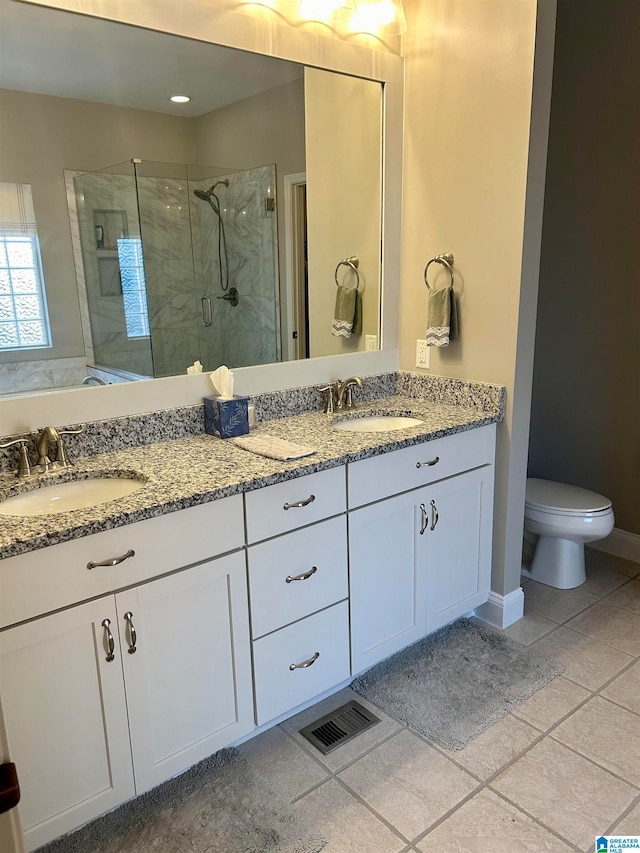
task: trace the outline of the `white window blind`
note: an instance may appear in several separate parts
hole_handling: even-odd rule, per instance
[[[50,346],[50,339],[37,229],[30,184],[0,182],[0,350],[26,349]]]

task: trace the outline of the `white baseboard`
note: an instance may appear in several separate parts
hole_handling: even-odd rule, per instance
[[[615,527],[611,534],[604,539],[589,544],[589,547],[635,562],[640,563],[640,535],[632,533],[616,528]]]
[[[524,614],[524,594],[521,587],[504,596],[493,591],[490,592],[488,602],[475,609],[475,616],[487,623],[499,628],[505,628],[522,618]]]

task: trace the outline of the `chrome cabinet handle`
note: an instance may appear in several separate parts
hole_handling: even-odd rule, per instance
[[[107,641],[108,647],[108,653],[105,658],[107,662],[112,662],[114,659],[114,651],[115,645],[113,636],[110,630],[110,626],[111,622],[107,617],[101,623],[105,630],[105,636]]]
[[[288,510],[291,508],[305,507],[315,501],[315,495],[311,494],[307,499],[300,501],[292,503],[286,503],[282,506],[284,510]]]
[[[307,668],[311,666],[316,662],[320,655],[320,652],[317,651],[312,657],[307,660],[297,664],[292,663],[289,667],[290,671],[293,671],[297,669]]]
[[[421,516],[421,520],[420,535],[423,535],[427,528],[428,524],[428,517],[426,508],[424,503],[420,504]]]
[[[212,306],[211,299],[207,296],[201,297],[201,301],[203,320],[203,325],[207,327],[212,326]]]
[[[290,575],[286,577],[285,582],[290,583],[296,581],[303,581],[313,576],[317,571],[317,567],[313,566],[310,570],[304,573],[294,576]]]
[[[432,521],[430,528],[430,530],[434,530],[439,520],[439,514],[434,500],[431,500],[430,503],[431,507]]]
[[[97,567],[112,567],[118,565],[126,560],[135,556],[135,550],[130,549],[122,556],[98,562],[90,561],[87,565],[87,569],[91,570]]]
[[[136,651],[137,637],[137,633],[135,627],[133,623],[133,614],[130,610],[124,614],[124,618],[128,625],[130,638],[128,652],[130,654],[134,654]]]
[[[422,467],[426,466],[431,467],[435,465],[439,462],[439,456],[437,456],[431,460],[423,462],[416,462],[416,468],[420,469]]]

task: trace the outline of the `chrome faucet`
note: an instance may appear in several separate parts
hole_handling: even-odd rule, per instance
[[[337,380],[337,397],[336,404],[338,409],[349,409],[353,407],[353,388],[357,386],[360,388],[364,385],[361,377],[353,376],[343,381]]]

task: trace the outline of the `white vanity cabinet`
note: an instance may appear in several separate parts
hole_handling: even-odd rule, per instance
[[[19,768],[22,798],[19,810],[30,850],[68,831],[183,770],[251,731],[254,727],[245,558],[240,550],[4,630],[0,637],[1,680],[5,718],[12,758]],[[143,538],[133,524],[129,529],[137,556],[144,561],[144,539],[167,551],[177,548],[184,531],[181,519],[198,539],[184,550],[214,553],[218,522],[228,525],[218,540],[228,545],[230,532],[235,530],[236,546],[242,546],[242,500],[239,496],[202,507],[147,522]],[[72,544],[81,545],[81,559],[86,562],[86,549],[102,552],[101,533],[85,539],[2,562],[3,578],[11,576],[11,561],[30,563],[40,554],[41,584],[55,584],[57,568],[93,573],[73,558]],[[54,557],[56,548],[63,548],[66,563],[57,566]],[[115,567],[100,567],[97,584],[104,584],[108,571]],[[153,575],[153,560],[146,567]]]
[[[349,465],[349,538],[352,671],[354,675],[485,602],[489,595],[493,501],[495,427],[487,426]],[[425,485],[415,489],[420,478]]]
[[[252,492],[245,495],[248,542],[248,562],[253,651],[256,720],[259,726],[281,715],[347,679],[350,674],[345,469],[340,466]]]

